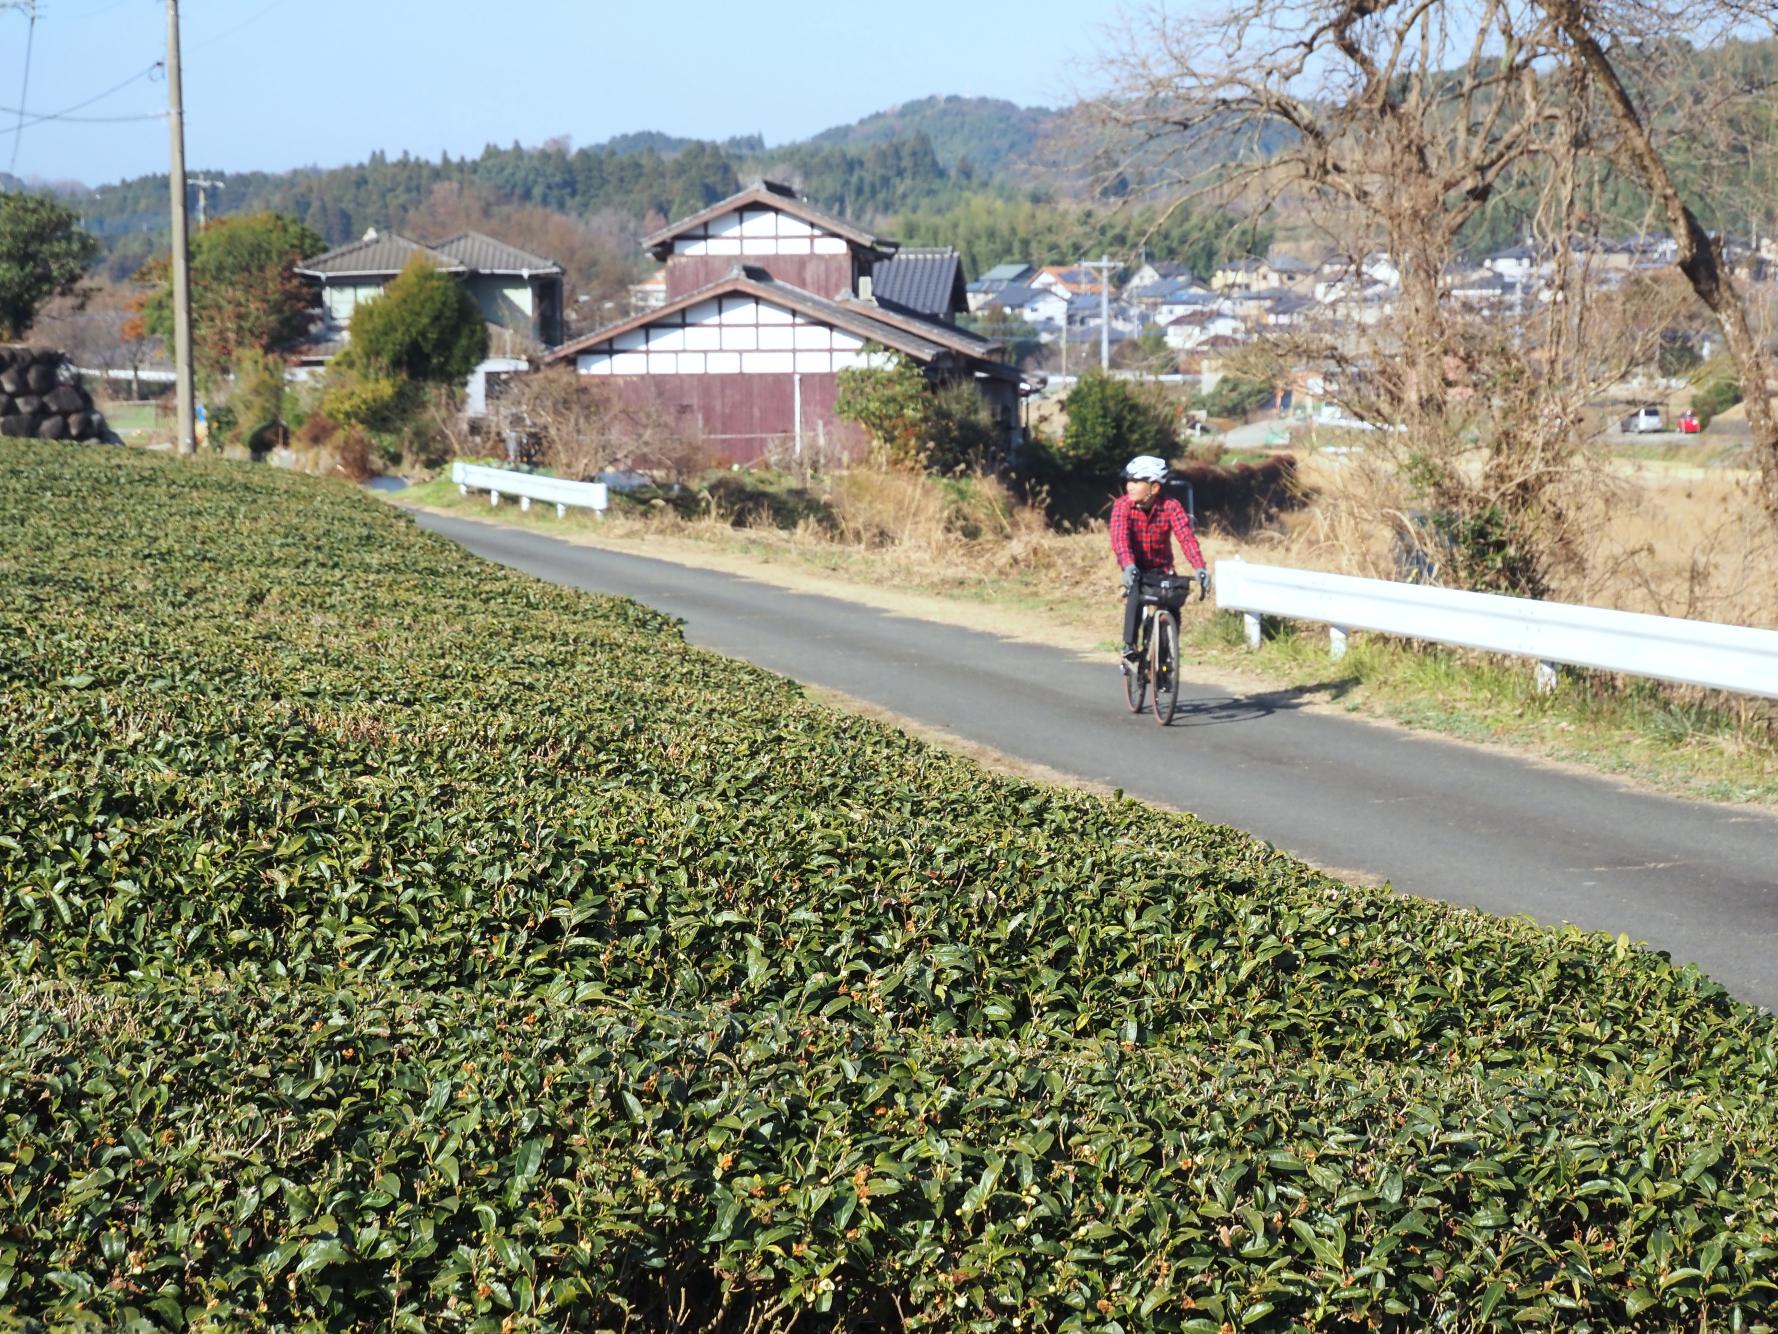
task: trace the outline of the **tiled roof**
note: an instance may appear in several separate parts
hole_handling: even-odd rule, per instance
[[[739,192],[644,237],[641,245],[663,259],[675,238],[725,213],[748,206],[768,207],[788,214],[859,246],[892,254],[899,246],[892,240],[877,237],[808,204],[789,187],[777,182],[759,179]]]
[[[1025,280],[1034,275],[1034,270],[1030,264],[1011,262],[994,266],[981,275],[981,281],[1008,284],[1022,284]]]
[[[937,342],[951,349],[973,357],[988,359],[1001,350],[1002,344],[955,325],[899,308],[884,306],[874,300],[863,300],[842,292],[835,302],[838,307],[849,310],[861,308],[869,318]]]
[[[903,248],[888,260],[877,262],[872,271],[871,293],[875,301],[939,319],[947,319],[967,307],[962,281],[961,257],[953,248]]]
[[[1008,286],[996,293],[993,298],[995,304],[1014,307],[1026,305],[1035,300],[1049,298],[1066,301],[1066,296],[1052,289],[1023,286]]]
[[[561,266],[553,261],[531,254],[477,232],[470,231],[461,233],[435,245],[431,248],[455,259],[474,273],[512,273],[545,274],[562,272]]]
[[[318,277],[331,277],[351,275],[397,275],[412,257],[419,254],[435,267],[450,272],[463,272],[467,268],[460,260],[394,232],[377,234],[373,231],[360,240],[345,245],[303,262],[296,271],[301,274]]]

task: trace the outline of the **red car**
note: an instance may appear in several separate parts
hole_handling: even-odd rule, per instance
[[[1695,434],[1700,432],[1701,428],[1699,421],[1694,412],[1686,411],[1678,419],[1678,428],[1681,433],[1688,434]]]

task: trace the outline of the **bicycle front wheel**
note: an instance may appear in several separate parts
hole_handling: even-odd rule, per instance
[[[1164,727],[1170,723],[1176,710],[1178,687],[1178,621],[1172,612],[1157,612],[1152,643],[1150,678],[1153,691],[1153,711],[1156,722]]]
[[[1147,650],[1149,645],[1145,642],[1141,645],[1145,651],[1138,654],[1134,661],[1124,660],[1122,666],[1127,705],[1131,713],[1138,714],[1142,712],[1145,704],[1150,654]]]

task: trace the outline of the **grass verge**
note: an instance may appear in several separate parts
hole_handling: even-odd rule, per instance
[[[1778,740],[1772,702],[1728,697],[1598,673],[1565,672],[1558,692],[1539,694],[1529,663],[1382,637],[1354,635],[1346,659],[1333,663],[1321,627],[1268,624],[1268,636],[1257,653],[1246,649],[1237,619],[1194,602],[1185,610],[1185,644],[1196,670],[1236,682],[1297,689],[1321,685],[1325,707],[1581,767],[1639,786],[1690,798],[1778,806]],[[670,559],[714,566],[745,561],[756,578],[817,573],[830,591],[881,602],[886,587],[954,606],[959,621],[1064,646],[1114,652],[1120,611],[1102,533],[1001,536],[990,541],[863,545],[836,541],[823,531],[731,526],[718,515],[687,521],[665,514],[622,513],[602,521],[572,510],[565,521],[541,508],[524,515],[511,502],[491,510],[484,495],[462,498],[447,481],[433,481],[395,495],[398,502],[479,517]],[[1204,543],[1211,560],[1228,553],[1228,543],[1212,536]],[[1236,548],[1253,559],[1272,559],[1264,548]],[[928,604],[918,614],[946,617],[944,606]]]

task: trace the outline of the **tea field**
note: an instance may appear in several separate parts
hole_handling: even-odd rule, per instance
[[[1232,829],[991,774],[887,728],[812,704],[788,682],[692,648],[656,613],[483,565],[352,490],[251,467],[86,448],[0,444],[0,1326],[65,1330],[1059,1329],[1771,1329],[1778,1314],[1778,1024],[1634,944],[1340,885]]]

